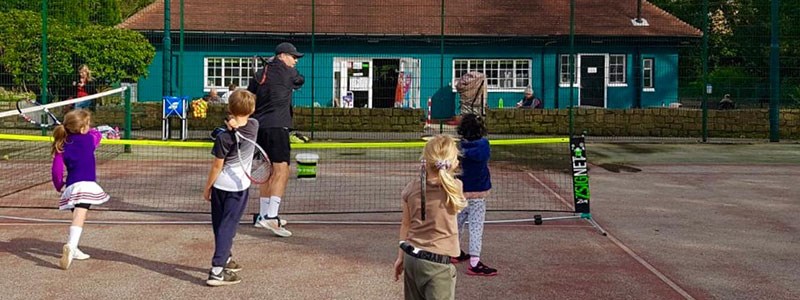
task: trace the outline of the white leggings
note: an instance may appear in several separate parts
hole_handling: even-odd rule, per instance
[[[472,256],[480,256],[482,244],[483,231],[486,209],[485,201],[481,198],[477,198],[475,199],[467,199],[468,203],[468,206],[458,214],[457,222],[458,222],[459,237],[462,237],[462,229],[467,221],[469,221],[469,249],[468,254]]]

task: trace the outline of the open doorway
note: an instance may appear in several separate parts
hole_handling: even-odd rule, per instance
[[[400,59],[373,59],[373,80],[372,84],[373,96],[373,108],[388,108],[395,107],[396,95],[400,65]]]
[[[359,57],[334,57],[334,65],[332,77],[333,81],[333,105],[337,107],[355,107],[378,108],[405,107],[420,108],[420,60],[413,58],[381,58]]]

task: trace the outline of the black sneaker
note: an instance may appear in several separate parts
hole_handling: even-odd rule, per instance
[[[231,259],[224,267],[224,271],[237,272],[241,271],[242,270],[242,266],[238,264],[233,260]]]
[[[465,272],[469,275],[480,276],[494,276],[498,274],[497,270],[489,267],[485,265],[481,262],[477,262],[479,263],[474,267],[471,266],[467,268],[467,272]]]
[[[206,282],[207,285],[212,286],[221,286],[237,284],[241,282],[241,280],[236,273],[229,271],[224,270],[218,274],[214,274],[213,271],[209,271],[209,276]]]
[[[450,259],[452,264],[456,264],[470,259],[471,256],[468,254],[462,251],[461,251],[459,256],[457,257],[451,257],[451,259]]]

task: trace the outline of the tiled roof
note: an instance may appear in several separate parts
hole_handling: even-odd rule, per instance
[[[445,36],[561,36],[569,34],[569,0],[458,0],[445,2]],[[373,34],[378,35],[440,35],[441,2],[434,0],[316,0],[315,33],[320,34],[347,35]],[[312,32],[312,9],[310,0],[185,0],[185,30],[191,32],[243,32],[252,33],[307,34]],[[637,0],[576,0],[576,35],[619,37],[700,37],[700,31],[648,2],[643,0],[642,16],[650,26],[633,26],[630,20],[636,17]],[[163,31],[164,0],[158,0],[118,25],[124,28],[147,31]],[[171,25],[173,30],[179,30],[179,0],[171,0]]]

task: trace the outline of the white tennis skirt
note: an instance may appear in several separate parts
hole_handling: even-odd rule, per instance
[[[59,210],[66,210],[74,208],[76,204],[86,204],[97,205],[102,204],[109,200],[110,196],[106,193],[103,190],[96,182],[90,181],[80,181],[68,186],[62,194],[59,203]]]

